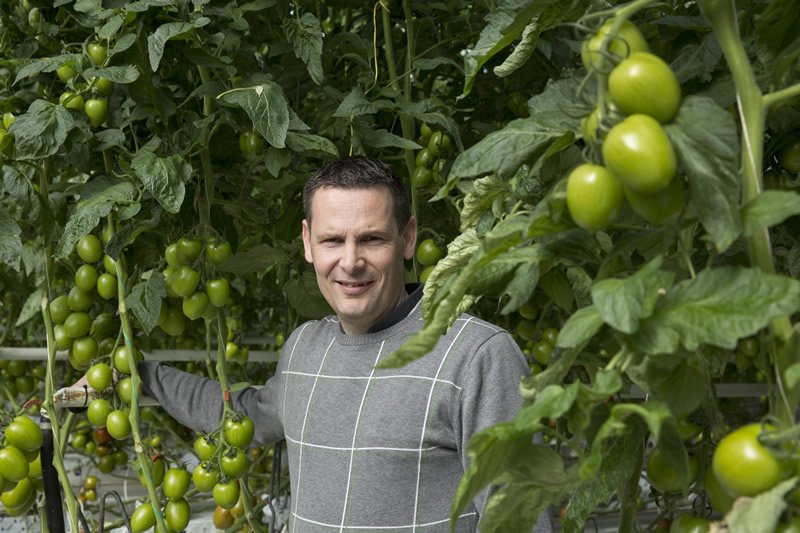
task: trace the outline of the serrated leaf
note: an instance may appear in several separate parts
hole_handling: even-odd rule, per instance
[[[25,323],[42,312],[42,307],[43,289],[39,286],[29,294],[25,302],[15,323],[16,327],[23,325]]]
[[[284,24],[284,32],[288,41],[292,46],[296,56],[304,62],[313,81],[318,85],[324,85],[324,76],[322,67],[321,56],[323,45],[322,29],[319,21],[311,12],[305,12],[300,19],[288,18]]]
[[[690,204],[718,249],[724,252],[741,233],[741,222],[738,208],[740,193],[740,184],[738,175],[739,159],[739,143],[736,123],[730,114],[708,97],[690,96],[685,98],[673,122],[664,127],[676,152],[682,167],[687,173],[691,191]]]
[[[133,200],[136,193],[135,187],[129,182],[106,176],[100,176],[85,184],[80,190],[81,197],[86,202],[74,211],[67,223],[56,251],[56,258],[60,259],[66,257],[72,250],[79,239],[88,233],[97,225],[101,218],[105,217],[117,203],[124,204]]]
[[[460,231],[463,232],[475,225],[482,212],[489,208],[498,196],[504,198],[511,196],[511,188],[506,182],[493,175],[491,175],[473,181],[473,189],[464,198],[464,204],[461,211],[461,226]]]
[[[149,59],[150,65],[153,72],[157,72],[167,41],[175,38],[193,30],[204,26],[212,21],[206,17],[201,17],[193,22],[172,22],[166,23],[160,26],[147,38]]]
[[[98,31],[98,38],[105,40],[108,40],[116,36],[117,33],[122,26],[123,22],[123,18],[118,16],[112,16]]]
[[[70,130],[75,126],[75,122],[68,110],[63,106],[40,99],[33,102],[26,113],[18,117],[16,121],[10,126],[9,133],[14,133],[16,145],[15,158],[22,160],[38,160],[55,154],[65,141]]]
[[[35,168],[30,165],[26,165],[11,163],[5,163],[2,168],[3,172],[3,183],[5,191],[13,197],[17,204],[22,207],[26,215],[29,215],[29,220],[35,220],[39,215],[39,205],[38,196],[32,182],[35,176]]]
[[[177,213],[182,205],[185,194],[185,182],[191,178],[192,168],[178,153],[162,159],[149,151],[140,150],[131,161],[131,165],[140,181],[153,195],[163,208],[172,213]]]
[[[711,73],[722,57],[722,51],[714,33],[709,31],[698,44],[688,44],[682,48],[670,64],[670,68],[675,72],[680,84],[697,77],[703,82],[709,82],[712,78]]]
[[[126,138],[125,134],[119,129],[108,128],[98,132],[94,136],[98,143],[97,150],[101,151],[114,146],[124,147]]]
[[[13,268],[16,272],[20,272],[20,262],[22,251],[21,230],[18,224],[8,213],[5,209],[0,208],[0,261]]]
[[[149,334],[156,327],[163,300],[166,298],[166,285],[164,275],[156,271],[151,271],[150,277],[146,280],[135,285],[125,299],[125,304],[131,309],[146,333]]]
[[[237,275],[241,275],[254,272],[258,272],[275,265],[286,264],[290,264],[291,260],[286,253],[279,249],[274,248],[266,244],[261,244],[235,254],[218,267],[219,270]]]
[[[595,335],[604,324],[603,318],[595,306],[589,306],[578,310],[572,314],[560,329],[556,345],[562,348],[574,348],[585,343]]]
[[[362,142],[367,146],[378,148],[394,147],[402,149],[417,150],[423,147],[415,142],[389,132],[385,129],[378,130],[372,130],[368,132],[362,132]]]
[[[347,118],[351,116],[372,115],[377,113],[378,109],[377,105],[367,99],[362,89],[358,87],[353,87],[350,92],[339,105],[333,114],[333,117]]]
[[[535,432],[540,426],[542,419],[557,418],[565,414],[573,405],[577,399],[580,386],[579,382],[575,382],[566,387],[554,384],[546,386],[538,395],[534,403],[520,410],[516,415],[514,422],[517,430],[521,432]]]
[[[551,385],[561,383],[566,376],[568,374],[585,344],[583,344],[578,347],[573,349],[566,349],[556,348],[553,352],[553,358],[545,370],[533,376],[524,379],[520,384],[520,392],[522,397],[528,401],[534,401],[545,388]]]
[[[664,294],[672,285],[674,278],[674,273],[659,270],[664,258],[660,256],[647,264],[633,275],[626,279],[607,279],[596,282],[591,291],[593,303],[605,322],[622,333],[632,334],[638,329],[640,319],[650,316],[660,294]]]
[[[771,489],[756,496],[751,500],[737,506],[727,514],[725,518],[730,533],[760,533],[766,531],[775,531],[781,516],[787,506],[786,494],[796,486],[798,478],[793,476],[792,478],[781,482]]]
[[[447,254],[436,265],[425,283],[423,290],[422,309],[423,317],[426,322],[433,318],[432,313],[434,306],[435,297],[448,280],[456,275],[458,271],[466,265],[474,254],[480,247],[480,242],[474,230],[470,229],[462,233],[447,245]]]
[[[115,66],[103,68],[90,68],[83,72],[85,78],[90,79],[93,77],[99,77],[108,79],[116,83],[122,83],[124,84],[134,82],[139,78],[140,74],[136,67],[132,65],[125,65],[121,66]]]
[[[572,289],[566,276],[560,269],[552,269],[544,276],[539,280],[539,286],[546,295],[557,305],[569,313],[572,309],[574,303],[574,299]]]
[[[315,157],[326,158],[337,158],[339,155],[338,150],[333,142],[326,138],[318,135],[304,133],[300,133],[289,131],[286,137],[286,145],[292,150],[299,153]]]
[[[784,276],[772,275],[753,268],[725,266],[714,269],[708,268],[699,273],[696,278],[683,281],[672,287],[658,302],[651,316],[641,321],[639,331],[629,339],[635,348],[647,354],[673,353],[680,347],[693,352],[703,343],[730,349],[734,349],[739,338],[752,335],[767,325],[775,317],[792,314],[800,309],[800,282]]]
[[[793,191],[766,190],[742,207],[741,212],[744,236],[749,236],[763,228],[770,227],[779,223],[791,216],[800,213],[800,195]]]
[[[637,465],[637,454],[641,452],[641,443],[644,437],[646,427],[637,419],[631,424],[632,434],[623,438],[613,438],[606,445],[603,455],[603,464],[596,478],[588,480],[581,484],[570,496],[562,527],[565,533],[579,533],[583,531],[589,514],[601,503],[609,503],[621,484],[632,476]]]
[[[333,313],[332,309],[322,295],[313,272],[304,272],[302,276],[298,279],[293,279],[286,283],[284,287],[291,306],[296,310],[299,315],[311,319],[320,319]]]
[[[45,59],[37,59],[33,60],[18,70],[13,85],[22,79],[38,75],[41,72],[52,72],[66,64],[74,64],[81,59],[81,54],[62,54],[62,55]]]
[[[264,84],[244,89],[230,91],[218,97],[222,102],[238,106],[246,112],[254,126],[269,144],[277,148],[284,148],[289,124],[289,112],[288,103],[281,87],[272,82],[265,82]]]
[[[538,284],[540,268],[538,263],[551,257],[545,246],[538,244],[531,245],[512,249],[500,255],[494,260],[477,271],[468,292],[472,294],[498,297],[505,302],[500,314],[507,314],[517,309],[529,299]],[[506,301],[505,296],[511,297]]]
[[[136,35],[132,33],[127,33],[121,37],[116,43],[114,47],[108,50],[107,53],[110,56],[126,51],[129,48],[136,42]]]

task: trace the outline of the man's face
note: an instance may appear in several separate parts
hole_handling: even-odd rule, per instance
[[[381,186],[364,189],[343,189],[327,187],[316,190],[311,204],[312,222],[310,228],[307,220],[303,221],[303,238],[306,260],[313,263],[321,292],[341,321],[345,334],[364,334],[400,303],[405,296],[403,260],[413,257],[416,239],[416,220],[412,217],[402,232],[398,230],[393,213],[393,202],[388,188]]]

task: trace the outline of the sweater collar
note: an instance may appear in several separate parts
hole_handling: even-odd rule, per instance
[[[338,343],[346,345],[366,345],[384,339],[389,330],[400,324],[409,317],[416,308],[418,308],[423,295],[423,283],[412,283],[405,285],[406,290],[409,295],[384,318],[372,327],[367,333],[359,335],[347,335],[339,322],[336,338]]]

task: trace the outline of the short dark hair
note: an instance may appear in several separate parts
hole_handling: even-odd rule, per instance
[[[328,187],[343,189],[361,189],[385,186],[389,190],[393,204],[393,213],[398,226],[398,230],[402,233],[411,216],[411,209],[408,192],[401,179],[389,165],[379,160],[363,156],[345,156],[332,161],[320,168],[304,186],[303,195],[303,204],[306,218],[311,225],[311,206],[314,194],[318,189]]]

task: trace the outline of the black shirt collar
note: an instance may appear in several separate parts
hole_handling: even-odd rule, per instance
[[[388,328],[398,323],[406,317],[422,298],[423,294],[423,283],[411,283],[404,286],[409,296],[405,299],[385,317],[369,329],[367,333],[374,333]]]

